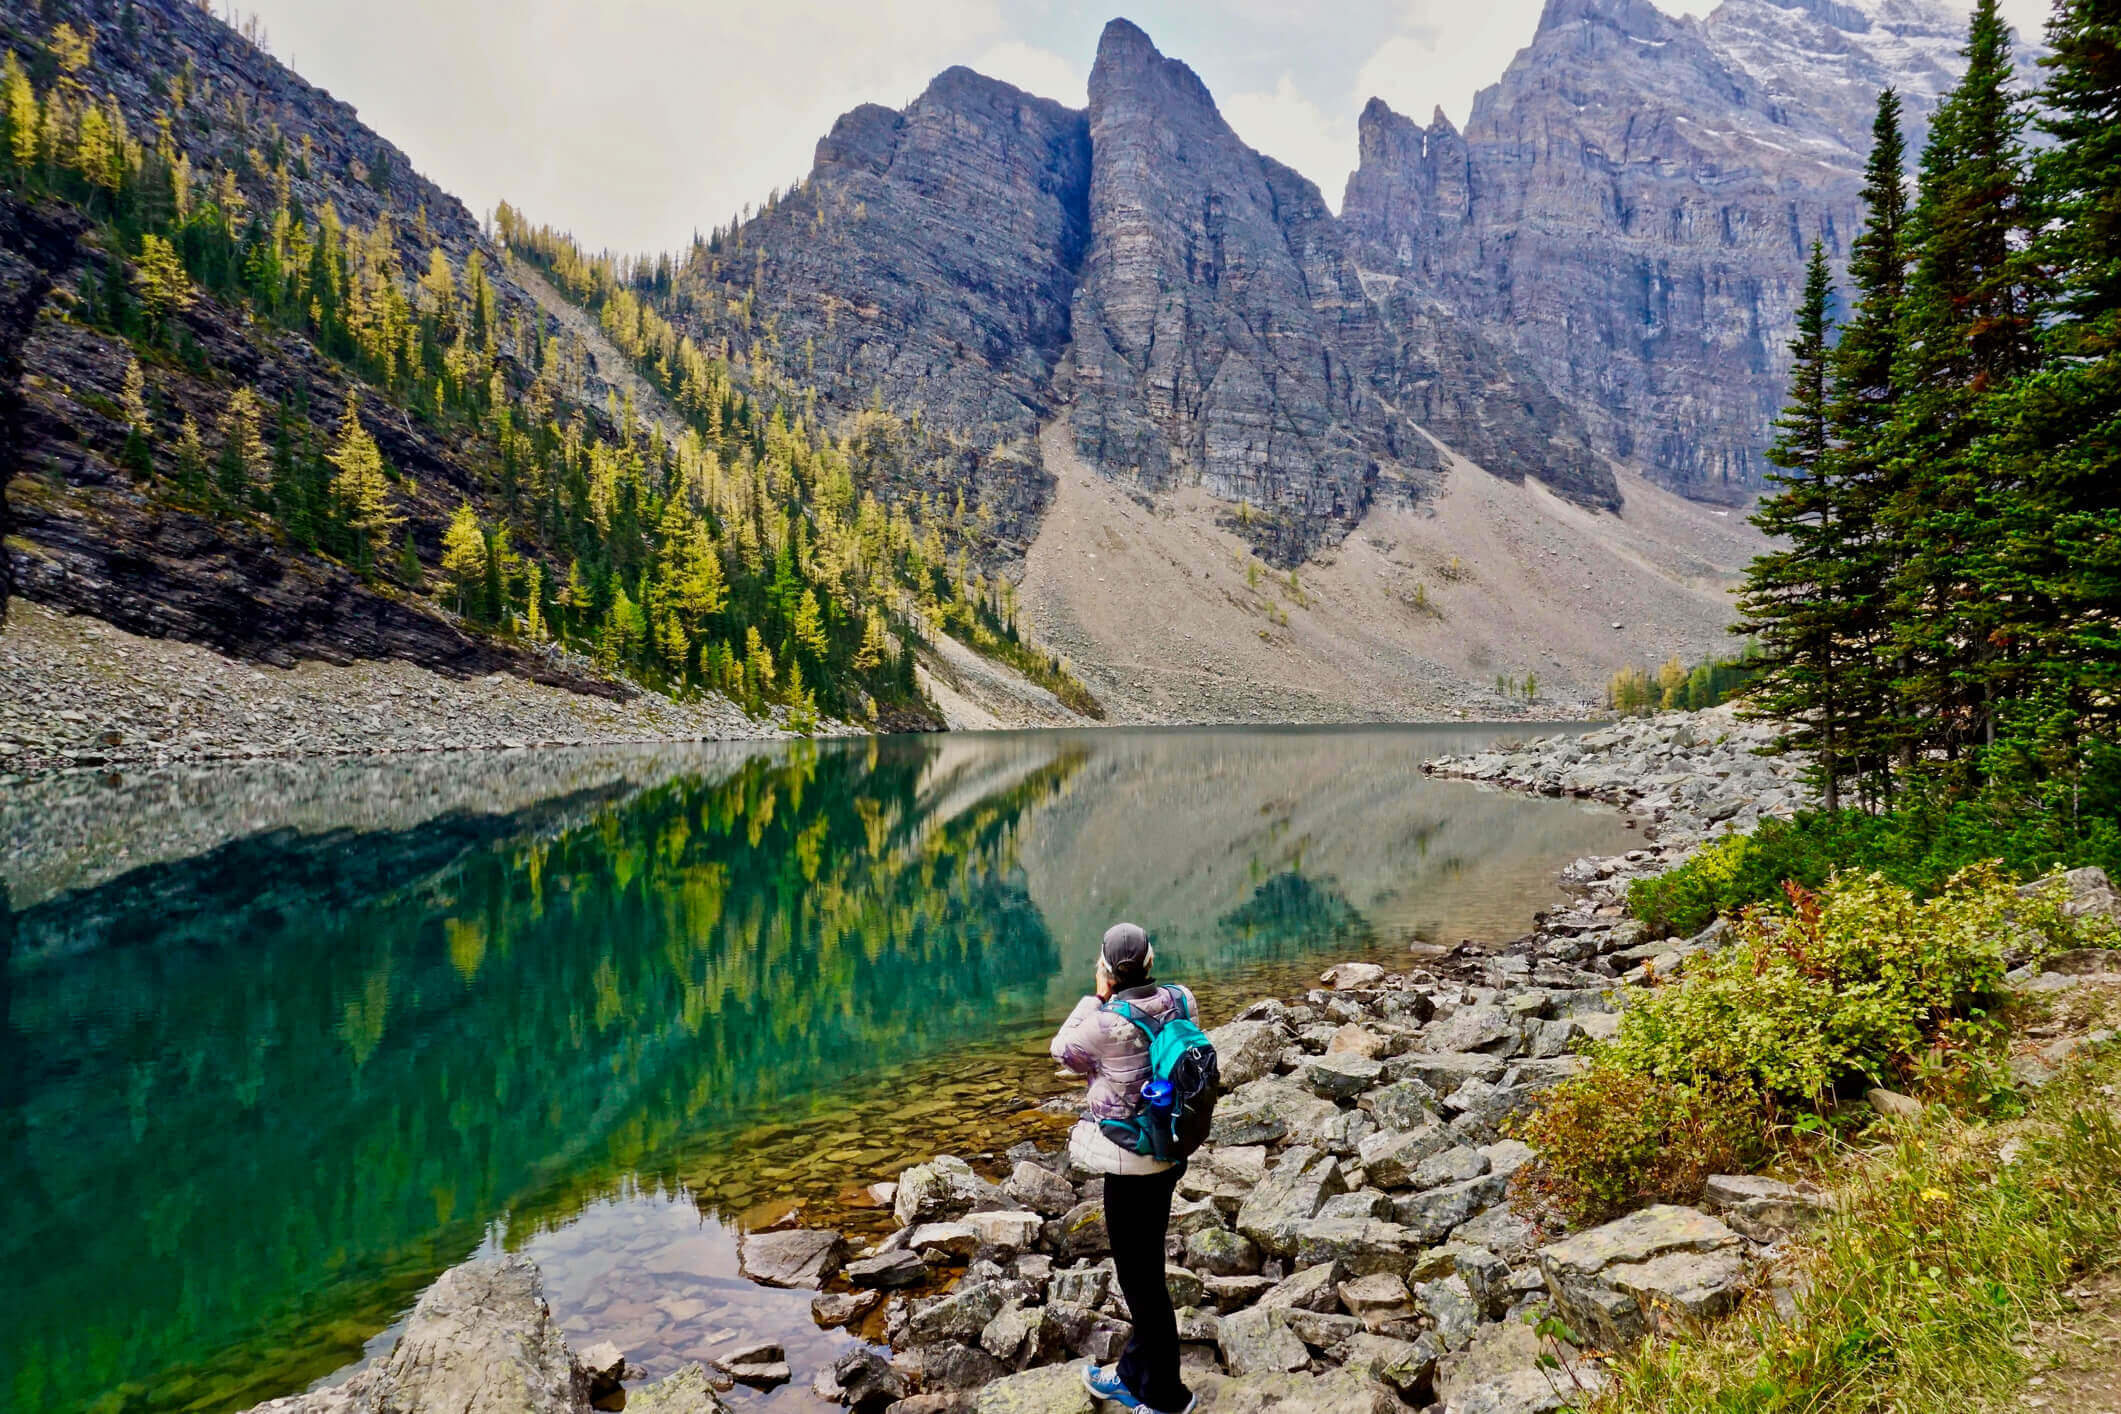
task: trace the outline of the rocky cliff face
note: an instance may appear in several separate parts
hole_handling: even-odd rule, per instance
[[[1375,318],[1343,249],[1336,224],[1312,184],[1240,143],[1191,69],[1165,57],[1131,24],[1116,20],[1104,31],[1090,83],[1092,245],[1074,308],[1074,430],[1078,455],[1099,471],[1159,492],[1194,479],[1223,500],[1261,512],[1265,546],[1289,560],[1351,526],[1367,506],[1390,451],[1382,414],[1352,353],[1374,340]]]
[[[1084,114],[956,68],[900,113],[870,104],[846,114],[819,145],[811,177],[755,218],[692,254],[674,303],[679,320],[747,356],[753,377],[813,388],[825,415],[857,430],[874,405],[916,415],[930,443],[909,472],[913,490],[963,498],[993,531],[995,558],[1007,562],[1030,541],[1052,485],[1033,434],[1066,411],[1078,455],[1099,473],[1153,497],[1196,483],[1230,506],[1229,521],[1275,564],[1295,564],[1345,534],[1380,496],[1410,496],[1441,462],[1436,441],[1509,478],[1538,477],[1587,506],[1617,507],[1619,488],[1569,409],[1534,386],[1524,362],[1418,293],[1365,289],[1344,230],[1313,183],[1241,142],[1191,69],[1160,54],[1142,30],[1121,19],[1105,29]]]
[[[1859,180],[1878,89],[1899,86],[1917,127],[1955,76],[1964,15],[1932,0],[1728,0],[1704,21],[1670,18],[1645,0],[1549,0],[1534,37],[1495,86],[1480,93],[1462,136],[1439,111],[1425,128],[1374,99],[1361,116],[1360,167],[1348,182],[1342,214],[1366,266],[1420,286],[1478,331],[1511,349],[1590,430],[1595,448],[1694,498],[1740,503],[1759,491],[1772,419],[1785,393],[1788,342],[1807,250],[1816,237],[1838,261],[1860,225]]]
[[[874,405],[919,414],[930,438],[904,489],[965,497],[973,513],[986,515],[1003,559],[1019,553],[1034,530],[1050,484],[1040,462],[1035,431],[1054,411],[1053,377],[1069,340],[1069,297],[1088,238],[1089,145],[1084,114],[959,67],[944,72],[903,112],[869,104],[845,114],[819,144],[809,179],[717,246],[697,248],[683,277],[691,327],[727,340],[762,372],[815,390],[828,412],[849,416]]]

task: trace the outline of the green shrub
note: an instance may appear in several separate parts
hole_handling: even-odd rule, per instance
[[[2053,899],[2023,899],[1999,868],[1984,863],[1959,873],[1928,901],[1877,874],[1838,876],[1815,895],[1793,887],[1794,908],[1783,913],[1756,907],[1741,915],[1732,947],[1693,958],[1676,984],[1653,988],[1624,1011],[1618,1033],[1598,1054],[1599,1063],[1676,1082],[1746,1083],[1775,1098],[1818,1107],[1840,1083],[1859,1077],[1881,1084],[1916,1074],[1933,1047],[1980,1049],[1994,1034],[1993,1009],[2002,996],[2005,946],[2069,946],[2086,931],[2063,916]]]
[[[2020,878],[2038,877],[2060,866],[2098,865],[2121,875],[2121,825],[2106,817],[2078,816],[1993,797],[1947,804],[1917,800],[1890,814],[1874,815],[1858,810],[1806,813],[1789,820],[1766,820],[1750,835],[1727,835],[1705,846],[1685,863],[1659,877],[1639,879],[1629,886],[1629,911],[1655,934],[1691,935],[1718,917],[1756,903],[1782,904],[1786,881],[1816,890],[1836,871],[1875,872],[1923,897],[1936,893],[1955,873],[1981,860],[1996,860]]]
[[[1539,1151],[1539,1163],[1521,1171],[1520,1188],[1545,1199],[1579,1223],[1596,1223],[1640,1202],[1695,1202],[1709,1175],[1750,1170],[1766,1153],[1767,1114],[1759,1093],[1743,1085],[1680,1085],[1605,1064],[1554,1087],[1538,1109],[1516,1126],[1516,1135]]]

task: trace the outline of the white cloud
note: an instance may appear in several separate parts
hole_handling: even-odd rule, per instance
[[[1348,173],[1355,166],[1356,148],[1353,110],[1331,116],[1298,90],[1293,76],[1284,73],[1272,92],[1237,93],[1220,99],[1221,110],[1232,128],[1248,145],[1301,172],[1319,185],[1329,206],[1337,210]]]
[[[992,45],[968,65],[978,72],[1013,85],[1035,95],[1053,99],[1071,107],[1080,108],[1087,104],[1087,68],[1054,52],[1016,39]]]

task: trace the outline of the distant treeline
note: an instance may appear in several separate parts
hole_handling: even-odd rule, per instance
[[[1741,693],[1755,673],[1755,649],[1750,645],[1735,659],[1704,660],[1689,667],[1676,653],[1655,670],[1640,666],[1624,667],[1607,684],[1606,705],[1609,710],[1625,715],[1664,710],[1699,710],[1718,705]]]

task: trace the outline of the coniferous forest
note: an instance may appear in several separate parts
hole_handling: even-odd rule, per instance
[[[1880,94],[1865,190],[1866,222],[1850,249],[1845,291],[1835,288],[1823,246],[1814,246],[1795,340],[1792,384],[1770,456],[1780,474],[1754,520],[1782,543],[1752,566],[1736,630],[1758,640],[1749,710],[1790,724],[1780,746],[1812,753],[1826,808],[1892,813],[1925,834],[1973,831],[2016,839],[2004,854],[2109,855],[2121,793],[2121,148],[2121,11],[2101,0],[2064,0],[2055,8],[2038,91],[2024,92],[2013,76],[2010,32],[1989,0],[1972,15],[1964,77],[1936,113],[1910,190],[1896,93]]]

